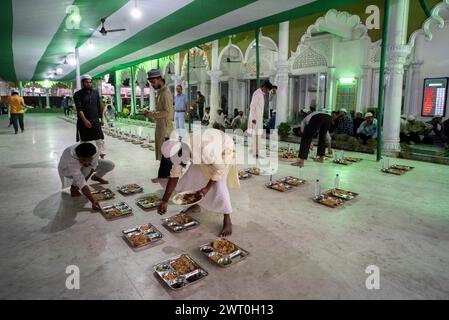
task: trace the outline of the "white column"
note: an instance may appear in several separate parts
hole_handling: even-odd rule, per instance
[[[79,52],[79,48],[75,48],[75,52],[76,70],[76,91],[80,90],[81,88],[81,84],[80,67]]]
[[[385,91],[383,127],[383,149],[386,155],[397,155],[400,150],[400,121],[402,98],[404,67],[406,59],[410,53],[410,49],[406,44],[407,31],[409,8],[409,0],[392,0],[390,5],[389,32],[387,47],[387,58],[386,67],[387,83]]]
[[[47,109],[51,108],[50,103],[50,88],[45,88],[46,96],[46,107]]]
[[[362,70],[363,70],[361,80],[360,97],[357,103],[357,112],[365,112],[366,110],[369,105],[369,101],[370,95],[369,96],[370,80],[370,73],[371,67],[369,65],[365,65],[361,66]]]
[[[180,85],[183,86],[183,76],[179,75],[175,75],[171,76],[171,77],[174,82],[174,86],[176,90],[176,86]]]
[[[329,68],[328,66],[327,83],[327,95],[326,100],[327,106],[326,104],[326,109],[329,113],[333,110],[334,104],[334,99],[335,95],[334,93],[336,88],[335,73],[336,67],[332,66],[330,66]]]
[[[156,106],[155,97],[155,92],[154,88],[150,85],[149,101],[150,107],[149,105],[150,109],[151,110],[155,110]]]
[[[423,91],[421,68],[424,62],[423,51],[424,40],[424,36],[420,35],[415,39],[414,54],[414,62],[410,64],[408,76],[409,74],[410,83],[408,97],[406,106],[408,113],[416,116],[420,116],[420,110],[422,101]]]
[[[288,96],[289,80],[288,75],[289,71],[288,56],[289,32],[289,22],[287,21],[279,24],[279,50],[277,68],[277,83],[278,89],[276,95],[276,127],[281,123],[287,121],[288,111]]]
[[[217,39],[212,42],[212,48],[211,71],[207,72],[210,77],[211,81],[211,89],[209,106],[211,110],[210,111],[210,124],[212,125],[214,122],[216,117],[217,111],[220,105],[219,92],[219,80],[222,73],[219,69],[219,63],[218,59],[219,55],[219,49],[218,47],[219,43]]]
[[[316,76],[316,110],[317,110],[321,109],[321,105],[320,107],[321,101],[320,97],[321,93],[321,73],[317,73]]]

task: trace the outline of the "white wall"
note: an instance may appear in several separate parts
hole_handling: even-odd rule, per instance
[[[446,26],[442,29],[436,28],[432,33],[434,38],[430,41],[423,41],[423,55],[424,63],[421,67],[421,78],[419,82],[419,94],[418,107],[419,114],[416,116],[421,116],[422,107],[423,87],[425,78],[430,78],[449,77],[449,23],[446,23]],[[449,103],[446,103],[446,118],[449,117]],[[422,118],[427,120],[430,118]]]

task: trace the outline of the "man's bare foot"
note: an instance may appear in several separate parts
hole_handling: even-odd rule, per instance
[[[79,188],[74,186],[71,186],[70,191],[72,197],[77,197],[81,196],[81,193],[79,192]]]
[[[302,168],[303,166],[304,168],[304,160],[302,159],[298,159],[298,160],[290,165],[295,166]]]
[[[93,175],[91,178],[92,181],[95,181],[100,183],[101,184],[106,184],[110,183],[108,181],[96,176],[97,175]]]
[[[232,224],[231,219],[229,214],[225,214],[224,216],[223,223],[223,228],[220,233],[219,236],[222,237],[230,236],[232,233]]]
[[[181,211],[180,213],[186,214],[197,213],[201,211],[201,207],[197,204],[194,204],[196,205],[193,205]]]
[[[151,181],[153,183],[159,183],[160,179],[161,178],[152,178]]]
[[[322,156],[318,156],[320,157],[317,157],[313,159],[315,162],[324,163],[324,157]]]

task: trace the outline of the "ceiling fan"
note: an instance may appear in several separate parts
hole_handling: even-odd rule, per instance
[[[119,29],[116,29],[106,30],[104,26],[104,24],[106,20],[106,18],[102,18],[101,21],[102,26],[100,30],[98,31],[104,36],[108,35],[106,34],[110,32],[116,32],[125,31],[127,30],[123,28]]]
[[[242,63],[242,61],[238,60],[232,60],[231,58],[231,54],[230,49],[231,51],[231,47],[229,44],[228,51],[226,61],[228,63]]]

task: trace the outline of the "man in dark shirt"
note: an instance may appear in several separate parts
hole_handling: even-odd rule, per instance
[[[101,156],[104,156],[104,148],[103,146],[104,136],[102,131],[103,119],[100,96],[97,90],[92,89],[92,78],[88,75],[84,75],[81,80],[83,88],[74,94],[74,100],[77,112],[78,119],[77,124],[77,140],[82,142],[95,141],[99,150]]]

